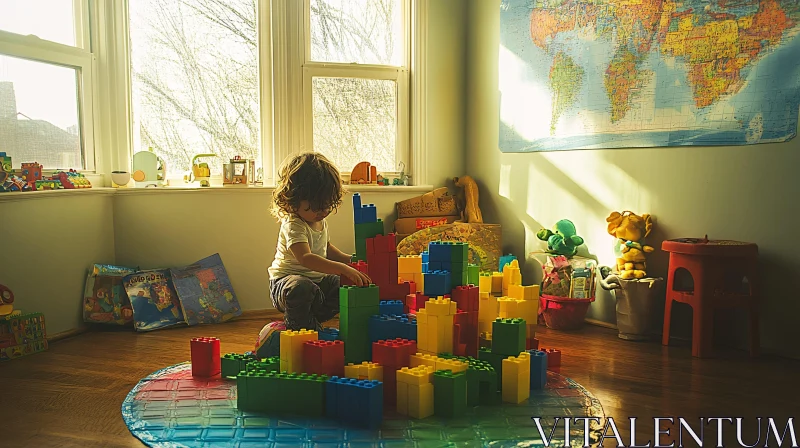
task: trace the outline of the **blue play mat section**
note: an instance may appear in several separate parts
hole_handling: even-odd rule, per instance
[[[204,447],[225,448],[268,447],[350,448],[371,447],[486,447],[542,446],[541,438],[532,417],[540,417],[547,436],[555,418],[598,417],[599,423],[593,423],[591,438],[596,441],[605,423],[605,416],[600,402],[587,390],[572,380],[554,372],[548,372],[548,381],[545,390],[532,390],[528,401],[518,405],[508,404],[475,407],[467,410],[464,417],[446,420],[434,417],[419,420],[400,415],[387,408],[381,428],[374,431],[339,426],[334,420],[270,416],[239,411],[236,407],[236,382],[217,378],[202,380],[191,377],[191,363],[182,363],[158,371],[141,380],[128,394],[122,405],[122,416],[131,433],[147,445],[154,447]],[[583,446],[583,428],[572,424],[571,446]],[[563,422],[550,447],[564,446]]]

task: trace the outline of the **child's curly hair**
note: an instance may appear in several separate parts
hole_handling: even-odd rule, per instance
[[[315,211],[330,210],[335,212],[342,203],[343,189],[339,171],[331,161],[320,153],[306,152],[291,157],[286,160],[279,170],[277,186],[273,193],[273,201],[272,214],[279,219],[294,212],[303,200],[308,200],[311,210]]]

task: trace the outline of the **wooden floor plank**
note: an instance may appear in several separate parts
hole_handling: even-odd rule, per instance
[[[222,353],[251,351],[264,320],[246,319],[212,326],[177,328],[139,334],[130,331],[88,332],[52,343],[48,351],[0,364],[0,398],[3,424],[0,430],[0,447],[142,446],[128,431],[121,418],[120,406],[126,395],[141,378],[157,370],[190,359],[189,339],[198,336],[215,336],[222,339]],[[537,335],[543,346],[562,349],[563,355],[561,373],[572,378],[587,388],[603,403],[606,415],[614,417],[627,446],[630,442],[628,417],[637,417],[637,443],[642,444],[654,439],[653,417],[684,417],[698,431],[698,417],[743,417],[745,442],[751,445],[756,441],[756,417],[774,417],[781,433],[788,418],[797,412],[799,395],[796,384],[800,363],[793,360],[766,357],[753,361],[742,351],[719,352],[715,359],[692,359],[689,346],[662,347],[659,343],[630,342],[619,339],[614,330],[587,325],[582,331],[567,333],[541,328]],[[705,426],[705,446],[716,446],[716,427]],[[732,426],[725,429],[726,446],[739,446]],[[763,424],[759,446],[764,446],[767,427]],[[690,439],[684,434],[684,446],[693,446]],[[606,441],[606,446],[615,446],[613,439]]]

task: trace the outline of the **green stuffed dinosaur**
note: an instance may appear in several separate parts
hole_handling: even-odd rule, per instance
[[[548,252],[554,255],[563,255],[569,257],[574,256],[577,252],[578,247],[584,243],[583,238],[577,235],[574,224],[570,220],[562,219],[555,224],[553,232],[549,229],[540,229],[537,233],[537,237],[541,240],[547,242],[548,248]]]

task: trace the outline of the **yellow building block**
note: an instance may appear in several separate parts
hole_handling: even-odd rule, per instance
[[[304,373],[303,358],[303,345],[306,341],[318,339],[318,332],[310,330],[300,330],[296,331],[290,330],[285,330],[280,333],[280,370],[292,373]]]
[[[425,310],[429,316],[434,315],[439,316],[454,315],[457,311],[457,304],[449,298],[444,298],[440,296],[439,297],[430,299],[425,302]]]
[[[504,274],[499,272],[493,272],[491,278],[491,294],[502,294],[503,288]]]
[[[370,362],[365,361],[359,364],[348,363],[344,368],[344,376],[347,378],[352,378],[362,380],[374,380],[383,381],[383,366]]]
[[[479,308],[478,312],[479,332],[490,332],[492,329],[492,324],[498,316],[498,309],[497,298],[488,293],[481,292],[479,298]]]
[[[402,256],[398,257],[398,273],[422,273],[422,259],[421,255],[410,255],[406,256]]]
[[[510,357],[502,360],[502,401],[517,404],[521,403],[530,397],[530,354],[523,352],[516,357]]]
[[[418,419],[423,419],[432,416],[434,411],[434,388],[432,382],[420,385],[408,385],[408,415],[413,418]]]
[[[522,281],[521,277],[521,273],[519,267],[518,260],[513,260],[504,267],[502,275],[503,275],[502,292],[503,296],[508,296],[508,288],[512,285],[521,285]]]
[[[440,297],[426,301],[424,308],[417,311],[417,347],[420,352],[434,354],[453,352],[453,322],[456,311],[456,303],[447,298]]]
[[[479,292],[484,293],[491,294],[492,290],[492,274],[488,272],[481,272],[479,278]]]
[[[432,368],[436,371],[441,370],[450,370],[455,373],[467,370],[468,364],[465,362],[453,359],[447,359],[424,353],[418,353],[410,357],[410,364],[412,368],[420,366],[424,366]]]
[[[508,294],[509,297],[522,300],[538,300],[540,295],[540,285],[529,285],[525,286],[521,285],[510,285],[508,289],[509,293]]]
[[[409,384],[397,381],[396,386],[396,410],[398,414],[403,415],[408,415],[408,394]]]
[[[436,364],[435,357],[432,357],[432,365],[425,364],[412,367],[404,367],[398,370],[396,374],[397,383],[404,383],[416,385],[419,385],[433,382],[433,376],[436,370],[435,366]]]

